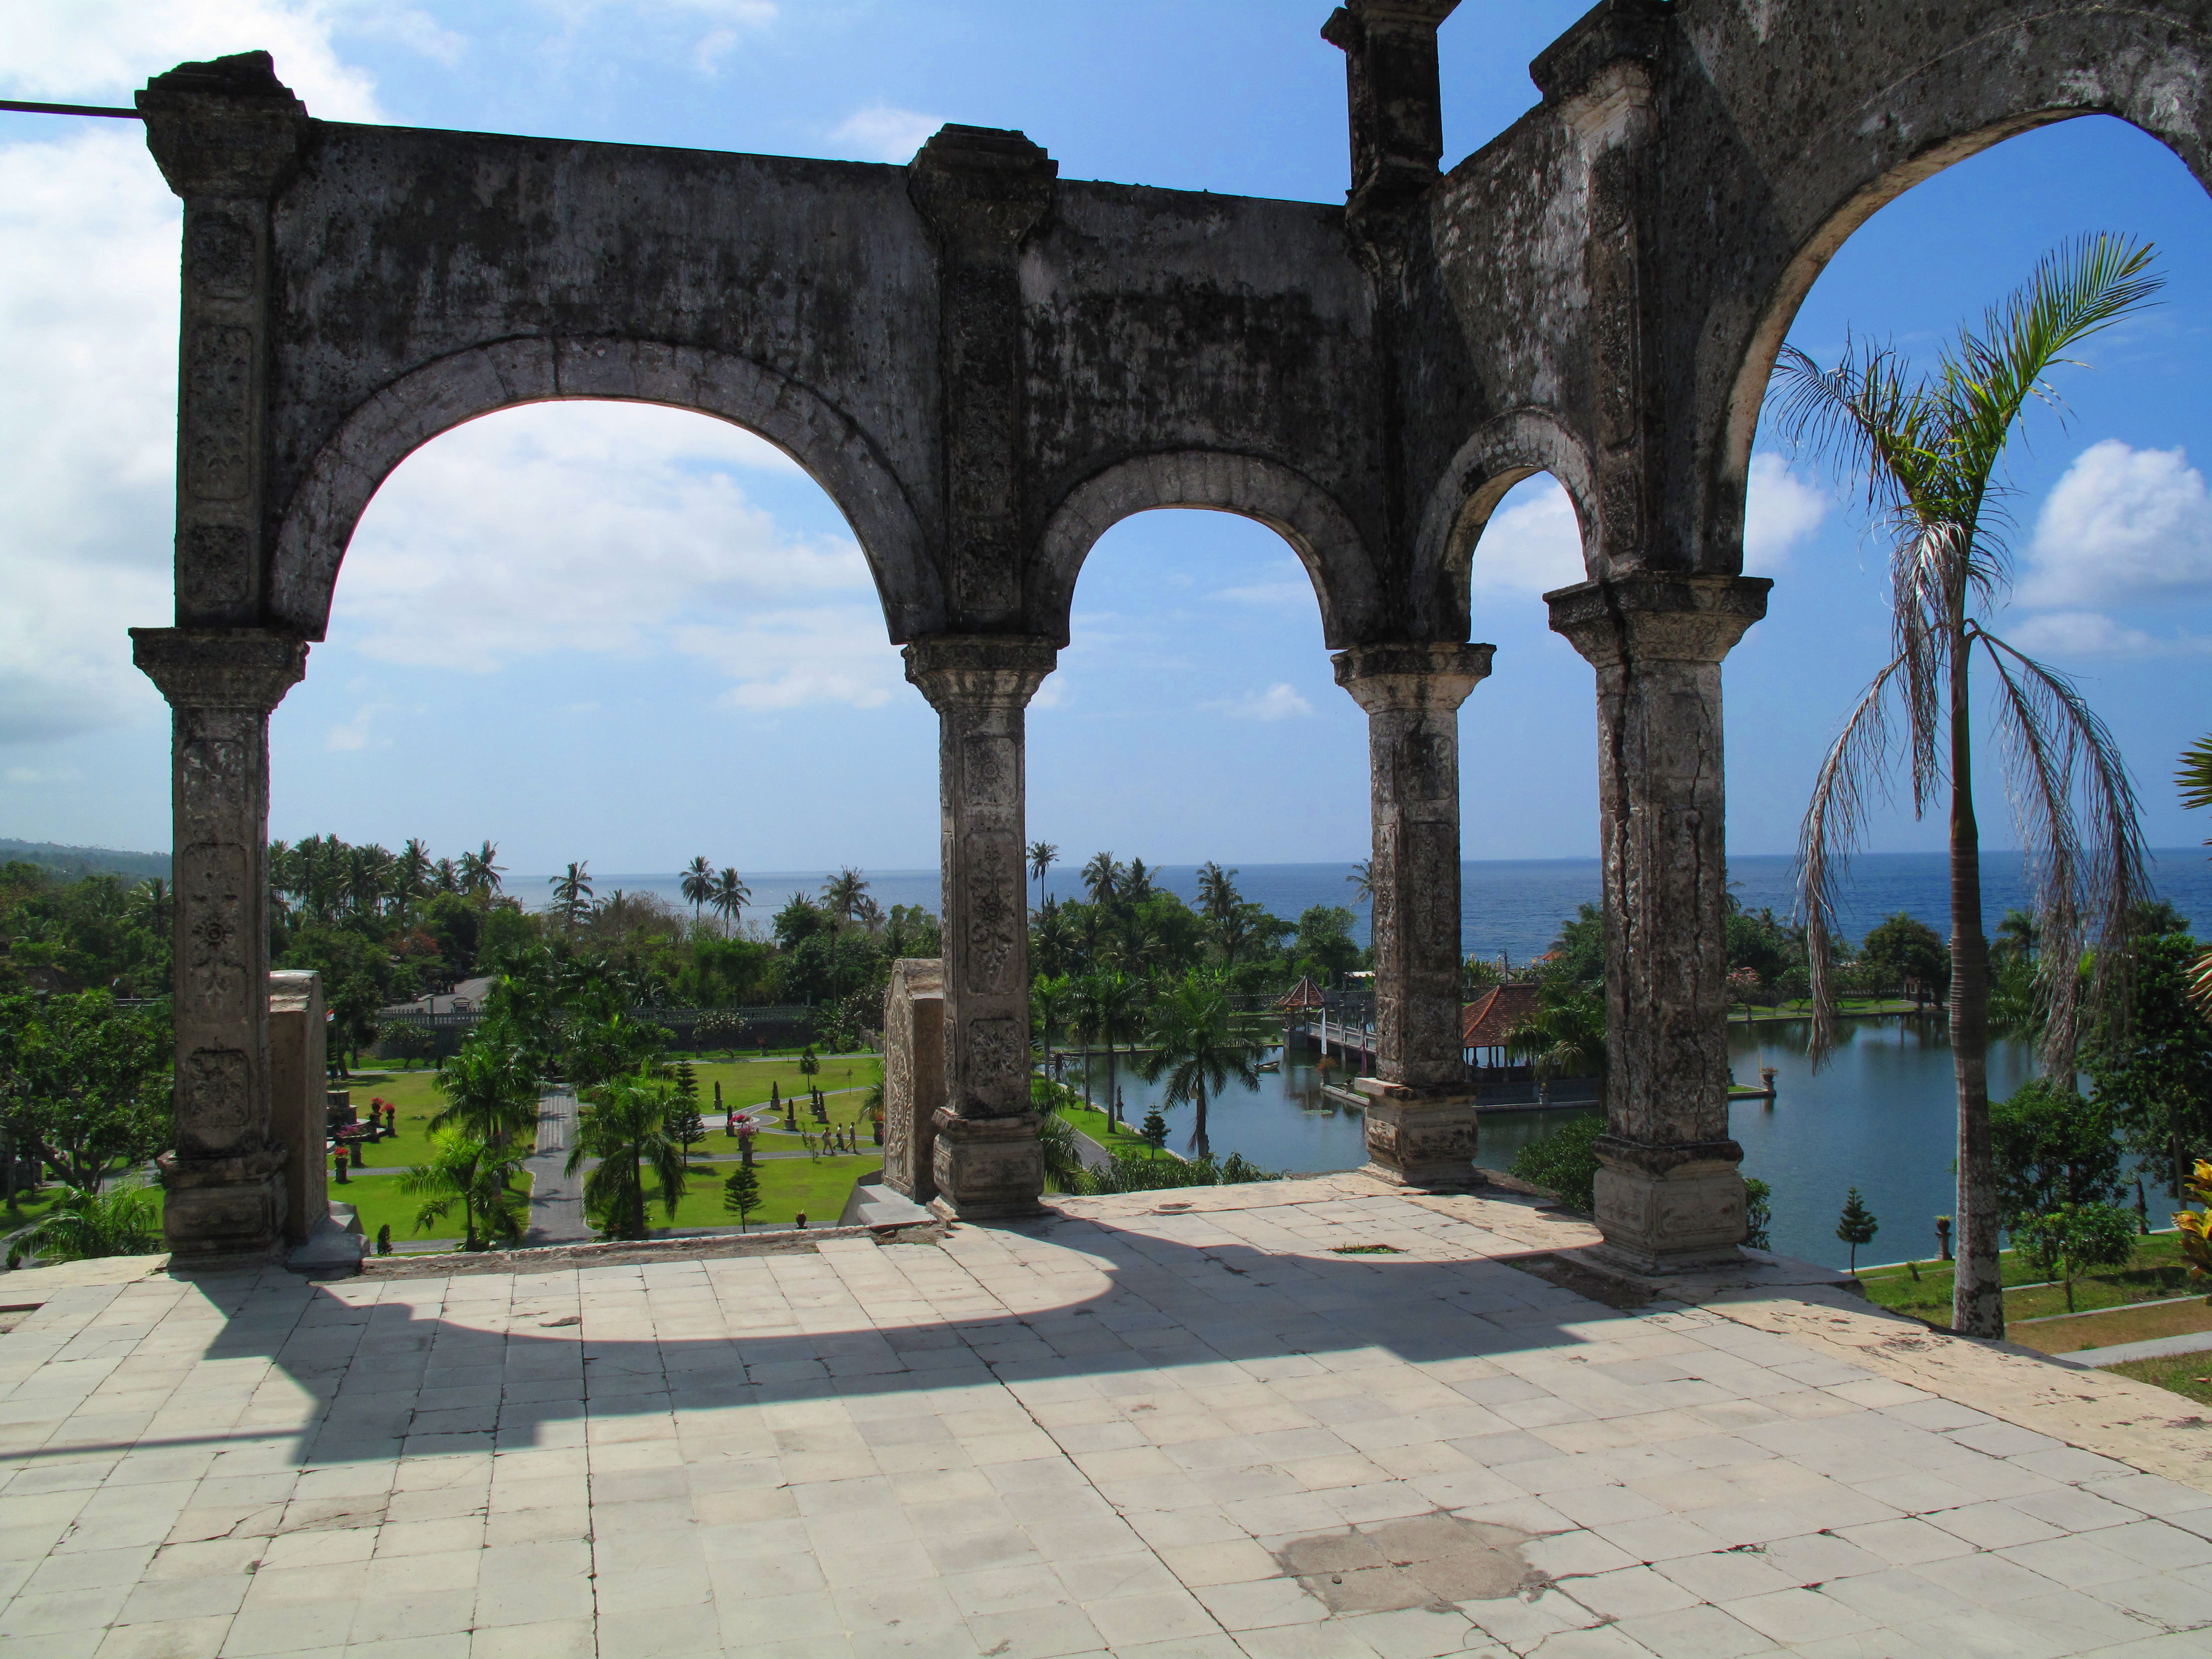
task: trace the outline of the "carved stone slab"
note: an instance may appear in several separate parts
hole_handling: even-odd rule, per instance
[[[934,1115],[945,1099],[944,997],[943,967],[941,960],[908,958],[893,963],[884,1006],[884,1180],[895,1191],[919,1204],[926,1204],[937,1194],[933,1171]]]

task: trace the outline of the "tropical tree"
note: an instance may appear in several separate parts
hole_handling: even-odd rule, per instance
[[[405,843],[392,868],[396,897],[403,911],[416,899],[426,895],[429,889],[434,862],[427,844],[419,838],[410,838]]]
[[[1355,900],[1358,902],[1370,902],[1374,895],[1371,860],[1361,860],[1352,864],[1351,872],[1345,879],[1355,888]]]
[[[1147,868],[1141,858],[1133,858],[1121,878],[1119,896],[1125,903],[1132,905],[1139,904],[1152,896],[1154,890],[1153,871]]]
[[[826,883],[822,891],[823,907],[836,924],[843,924],[860,918],[867,897],[868,882],[859,870],[846,866]]]
[[[1234,878],[1238,872],[1236,869],[1224,870],[1215,861],[1209,860],[1200,866],[1198,873],[1199,908],[1208,920],[1218,926],[1227,922],[1236,915],[1242,900],[1234,884]]]
[[[556,913],[566,931],[572,933],[588,913],[593,890],[589,881],[587,864],[571,861],[563,875],[548,879],[553,890]]]
[[[734,867],[726,867],[716,874],[708,902],[723,919],[726,928],[734,931],[743,908],[751,899],[750,889]]]
[[[173,910],[173,897],[168,884],[161,878],[149,878],[132,889],[129,898],[130,912],[132,921],[151,932],[164,933],[169,927]]]
[[[1952,908],[1950,1030],[1959,1101],[1958,1258],[1952,1317],[1960,1333],[1996,1338],[2004,1330],[1997,1252],[2002,1221],[1990,1160],[1987,1066],[1990,987],[1973,784],[1974,711],[1970,670],[1977,652],[1989,666],[2020,834],[2036,877],[2034,911],[2049,963],[2044,1065],[2052,1077],[2071,1076],[2081,1006],[2074,968],[2087,935],[2099,943],[2089,1001],[2108,1004],[2117,994],[2130,908],[2145,890],[2144,855],[2133,787],[2111,734],[2067,678],[2004,642],[1984,620],[2010,569],[2001,456],[2032,398],[2057,403],[2046,377],[2080,342],[2142,307],[2159,288],[2148,248],[2100,235],[2044,258],[2027,284],[1944,351],[1933,374],[1917,378],[1893,348],[1852,343],[1832,371],[1787,347],[1778,365],[1780,429],[1864,477],[1869,501],[1891,544],[1893,655],[1862,696],[1819,772],[1801,836],[1801,908],[1808,925],[1816,1064],[1834,1042],[1836,1001],[1829,951],[1844,871],[1894,750],[1906,753],[1916,811],[1924,812],[1948,785]]]
[[[2184,809],[2196,810],[2212,805],[2212,735],[2206,736],[2184,752],[2175,779]],[[2201,1010],[2212,1016],[2212,948],[2197,957],[2191,967],[2191,994]],[[2212,838],[2205,843],[2212,847]]]
[[[496,863],[497,848],[496,844],[485,841],[476,853],[464,853],[460,863],[460,882],[465,891],[492,893],[500,891],[504,868]]]
[[[1258,1085],[1250,1046],[1236,1034],[1226,992],[1219,980],[1194,972],[1176,982],[1154,1006],[1149,1035],[1153,1047],[1138,1066],[1148,1083],[1167,1079],[1162,1101],[1170,1106],[1189,1103],[1194,1107],[1192,1152],[1203,1158],[1210,1153],[1207,1121],[1208,1097],[1218,1096],[1232,1079],[1251,1089]]]
[[[1607,1064],[1607,1014],[1602,994],[1586,989],[1546,987],[1536,1008],[1507,1034],[1507,1046],[1526,1055],[1539,1082],[1542,1098],[1547,1103],[1549,1082],[1555,1077],[1602,1074]]]
[[[723,1203],[726,1212],[733,1214],[739,1219],[741,1233],[748,1229],[750,1213],[762,1206],[763,1199],[760,1179],[748,1151],[744,1158],[725,1180]]]
[[[408,1170],[398,1182],[401,1192],[422,1200],[414,1220],[416,1230],[424,1230],[447,1216],[457,1204],[464,1213],[464,1249],[471,1252],[485,1248],[485,1239],[509,1243],[520,1237],[524,1229],[520,1203],[510,1186],[523,1164],[523,1153],[456,1127],[433,1133],[428,1160]]]
[[[1064,975],[1040,975],[1033,980],[1030,998],[1031,1016],[1040,1024],[1045,1062],[1049,1067],[1054,1030],[1064,1024],[1075,1000],[1073,982]]]
[[[1099,852],[1085,865],[1081,872],[1081,878],[1092,905],[1102,907],[1110,904],[1118,896],[1126,872],[1109,852]]]
[[[647,1200],[644,1174],[649,1169],[659,1185],[660,1200],[671,1223],[685,1190],[686,1164],[683,1147],[668,1133],[667,1115],[673,1085],[647,1066],[605,1082],[580,1109],[575,1139],[566,1163],[566,1173],[573,1176],[590,1158],[599,1160],[586,1176],[583,1194],[587,1211],[597,1217],[604,1239],[635,1239],[646,1237]]]
[[[1110,1121],[1117,1121],[1117,1041],[1134,1030],[1144,1009],[1145,994],[1141,983],[1119,969],[1099,969],[1083,976],[1073,994],[1085,1033],[1104,1042],[1108,1061],[1106,1109]]]
[[[70,1187],[35,1224],[15,1235],[9,1241],[5,1263],[11,1271],[29,1255],[52,1263],[115,1256],[153,1254],[161,1249],[161,1226],[150,1189],[140,1185],[122,1185],[103,1191],[93,1187]]]
[[[527,1044],[507,1021],[489,1018],[481,1024],[435,1078],[434,1085],[447,1103],[428,1121],[428,1127],[434,1134],[451,1127],[493,1147],[503,1147],[533,1132],[539,1111],[537,1063]]]
[[[1038,884],[1040,909],[1046,902],[1045,882],[1048,870],[1057,859],[1059,849],[1055,844],[1038,839],[1028,845],[1026,855],[1030,873]]]
[[[714,875],[705,855],[697,855],[683,872],[679,884],[682,897],[694,906],[696,921],[700,917],[702,908],[714,895]]]

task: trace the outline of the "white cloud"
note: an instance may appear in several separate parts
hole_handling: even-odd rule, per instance
[[[901,674],[860,550],[848,538],[796,538],[747,497],[733,472],[752,468],[804,476],[773,447],[734,427],[684,411],[629,404],[532,405],[474,422],[424,447],[392,474],[364,516],[337,586],[332,637],[385,661],[490,672],[515,659],[570,652],[641,656],[674,649],[712,659],[738,682],[727,702],[763,709],[822,702],[878,707],[901,685]],[[702,623],[714,613],[744,618],[734,626]]]
[[[2160,655],[2196,654],[2212,650],[2212,641],[2183,634],[2162,638],[2094,612],[2059,611],[2031,616],[2003,631],[2002,639],[2027,654],[2056,658],[2112,657],[2131,659]]]
[[[845,145],[860,160],[902,164],[908,162],[925,141],[945,124],[941,118],[879,103],[854,113],[828,135],[832,143]]]
[[[1537,594],[1586,580],[1581,530],[1571,499],[1555,479],[1541,475],[1515,486],[1492,514],[1474,550],[1470,582],[1476,592],[1497,590]]]
[[[1268,722],[1314,714],[1310,703],[1287,683],[1275,683],[1263,690],[1248,693],[1235,698],[1206,703],[1204,707],[1234,718]]]
[[[161,625],[171,614],[179,204],[154,167],[137,128],[118,124],[73,124],[51,141],[0,146],[0,347],[8,366],[0,391],[0,580],[9,599],[0,610],[0,741],[62,738],[158,714],[160,698],[131,665],[126,624]]]
[[[21,0],[0,9],[0,84],[11,95],[27,99],[124,104],[149,77],[179,64],[259,48],[271,52],[278,75],[319,118],[354,121],[382,121],[373,79],[366,71],[342,61],[331,39],[344,25],[352,8],[323,0]],[[401,28],[409,13],[404,10],[386,23]],[[363,14],[374,16],[379,9],[363,4]]]
[[[2212,506],[2202,471],[2188,465],[2184,450],[2135,449],[2119,440],[2105,440],[2086,449],[2060,479],[2042,507],[2028,554],[2029,570],[2017,590],[2022,603],[2040,606],[2087,606],[2201,594],[2212,588]]]
[[[343,752],[360,751],[373,747],[382,749],[393,746],[390,738],[373,738],[370,728],[377,714],[391,711],[394,704],[371,702],[362,706],[351,719],[331,727],[325,734],[325,747],[331,750]]]
[[[1767,452],[1753,457],[1748,475],[1744,536],[1745,571],[1757,574],[1771,574],[1782,568],[1791,548],[1810,536],[1823,520],[1832,502],[1828,495],[1797,478],[1780,455]]]

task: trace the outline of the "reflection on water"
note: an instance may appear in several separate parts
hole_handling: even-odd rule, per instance
[[[1762,1066],[1776,1070],[1777,1100],[1733,1103],[1731,1132],[1745,1150],[1744,1170],[1773,1187],[1773,1248],[1834,1267],[1844,1265],[1849,1251],[1832,1235],[1847,1187],[1856,1185],[1881,1230],[1861,1256],[1875,1262],[1935,1255],[1934,1216],[1953,1212],[1956,1091],[1944,1024],[1934,1017],[1843,1021],[1843,1042],[1818,1075],[1807,1061],[1808,1021],[1730,1025],[1730,1054],[1738,1080],[1753,1085]],[[1218,1156],[1236,1151],[1265,1169],[1314,1172],[1356,1167],[1365,1162],[1363,1115],[1327,1100],[1312,1054],[1268,1050],[1283,1069],[1261,1074],[1256,1091],[1234,1085],[1209,1108],[1210,1141]],[[1480,1128],[1480,1162],[1504,1169],[1519,1149],[1578,1115],[1570,1110],[1483,1113]],[[2033,1074],[2033,1054],[2025,1043],[2001,1039],[1991,1043],[1989,1085],[2000,1099]],[[1164,1085],[1146,1084],[1125,1058],[1117,1067],[1124,1110],[1133,1126],[1158,1099]],[[1187,1106],[1166,1111],[1173,1149],[1188,1153],[1194,1112]],[[1101,1054],[1091,1058],[1090,1094],[1102,1106],[1107,1098],[1107,1066]],[[1071,1059],[1066,1080],[1080,1087],[1081,1066]]]

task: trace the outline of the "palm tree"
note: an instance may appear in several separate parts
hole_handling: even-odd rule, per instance
[[[464,1210],[465,1251],[483,1249],[485,1235],[497,1242],[514,1242],[524,1231],[520,1206],[510,1187],[523,1162],[523,1154],[454,1128],[434,1133],[428,1161],[409,1169],[397,1183],[403,1193],[424,1199],[416,1213],[415,1225],[420,1231],[445,1218],[457,1203]]]
[[[1039,886],[1039,905],[1041,910],[1046,900],[1045,882],[1048,871],[1057,858],[1059,849],[1055,844],[1040,840],[1030,842],[1027,849],[1027,860],[1030,872]]]
[[[1147,868],[1141,858],[1133,858],[1121,877],[1120,896],[1127,903],[1133,905],[1140,903],[1152,896],[1154,890],[1153,872]]]
[[[1370,902],[1374,896],[1371,860],[1359,860],[1352,865],[1351,873],[1346,876],[1346,880],[1355,886],[1355,902]]]
[[[2130,909],[2146,890],[2145,857],[2133,787],[2110,732],[2067,678],[2003,642],[1983,619],[2010,574],[1999,460],[2031,398],[2057,402],[2045,378],[2076,343],[2141,307],[2160,288],[2148,249],[2100,235],[2044,258],[2025,286],[1986,314],[1980,336],[1964,327],[1931,376],[1916,378],[1892,348],[1851,345],[1832,372],[1786,347],[1776,371],[1786,394],[1778,421],[1783,432],[1829,454],[1844,473],[1865,472],[1867,493],[1891,543],[1894,653],[1860,698],[1819,772],[1801,836],[1801,908],[1808,925],[1816,1064],[1834,1042],[1833,921],[1846,864],[1895,746],[1907,753],[1916,811],[1923,811],[1948,784],[1952,913],[1950,1024],[1960,1117],[1954,1328],[1965,1335],[2001,1337],[2004,1325],[1997,1255],[2001,1223],[1990,1148],[1987,1081],[1990,985],[1972,778],[1972,657],[1979,650],[1990,667],[2020,836],[2039,878],[2033,908],[2045,947],[2044,1067],[2052,1078],[2071,1080],[2082,1008],[2075,969],[2087,933],[2099,944],[2089,1001],[2106,1006],[2118,990]],[[1893,748],[1892,712],[1904,722]]]
[[[1066,975],[1039,974],[1033,981],[1030,999],[1031,1012],[1042,1026],[1045,1063],[1049,1072],[1054,1028],[1064,1022],[1073,999],[1073,986]]]
[[[432,885],[435,892],[441,895],[460,892],[462,885],[459,868],[453,860],[441,856],[434,865],[431,874]]]
[[[1115,1121],[1118,1078],[1116,1040],[1133,1031],[1144,1008],[1145,993],[1141,982],[1119,969],[1097,969],[1085,975],[1076,988],[1075,995],[1087,1033],[1103,1041],[1107,1050],[1108,1066],[1107,1111],[1110,1121]]]
[[[858,919],[867,899],[867,883],[860,872],[847,866],[825,884],[822,894],[823,906],[834,921],[841,924]]]
[[[708,902],[725,921],[726,926],[733,931],[743,908],[751,900],[749,886],[742,880],[738,871],[732,867],[726,867],[716,875]]]
[[[465,1042],[435,1078],[434,1086],[447,1103],[430,1119],[427,1127],[434,1134],[450,1127],[494,1146],[503,1146],[534,1130],[539,1109],[537,1067],[529,1051],[504,1021],[488,1021]]]
[[[400,908],[403,911],[428,890],[430,874],[434,863],[426,843],[418,838],[410,838],[405,843],[392,868],[393,881]]]
[[[564,875],[549,879],[549,884],[554,889],[555,911],[566,930],[572,933],[587,912],[594,891],[588,879],[587,863],[570,862]]]
[[[1100,852],[1085,865],[1081,872],[1081,878],[1092,904],[1102,907],[1110,903],[1117,896],[1125,872],[1109,852]]]
[[[133,921],[151,932],[160,934],[168,927],[173,908],[173,896],[167,883],[161,878],[149,878],[131,890],[130,896],[130,913]]]
[[[683,897],[695,906],[695,922],[700,919],[702,907],[713,897],[714,888],[714,874],[706,857],[701,854],[695,858],[681,874],[680,889]]]
[[[672,1224],[685,1188],[686,1167],[683,1149],[668,1133],[667,1113],[673,1086],[648,1064],[605,1082],[580,1109],[575,1139],[564,1169],[573,1176],[588,1158],[599,1160],[586,1176],[583,1191],[586,1208],[599,1217],[602,1237],[610,1239],[645,1237],[647,1205],[643,1171],[648,1164],[659,1183],[661,1202]]]
[[[1057,901],[1048,896],[1038,912],[1032,933],[1032,953],[1040,972],[1048,975],[1063,973],[1065,961],[1073,951],[1076,939],[1067,917]]]
[[[1548,1084],[1554,1077],[1602,1074],[1607,1066],[1607,1013],[1603,995],[1593,991],[1580,991],[1553,999],[1549,994],[1540,999],[1538,1007],[1506,1034],[1507,1047],[1526,1055],[1539,1081],[1541,1100],[1548,1104]]]
[[[1200,1158],[1209,1156],[1207,1109],[1209,1097],[1223,1092],[1231,1078],[1249,1088],[1257,1088],[1257,1075],[1250,1057],[1250,1046],[1235,1035],[1226,991],[1218,980],[1194,972],[1179,980],[1155,1006],[1150,1034],[1153,1048],[1138,1066],[1148,1083],[1168,1078],[1162,1103],[1170,1107],[1188,1103],[1195,1108],[1191,1149]]]
[[[465,890],[491,893],[501,890],[504,867],[496,864],[497,845],[486,840],[476,853],[464,853],[460,864],[461,884]]]
[[[1224,870],[1216,861],[1207,861],[1199,868],[1198,894],[1201,913],[1218,926],[1233,917],[1242,901],[1232,879],[1238,872],[1236,869]]]

